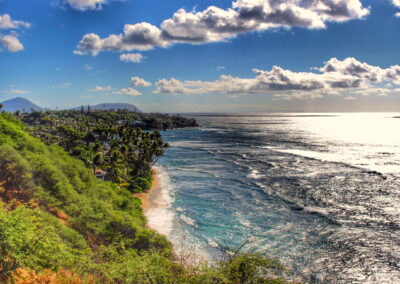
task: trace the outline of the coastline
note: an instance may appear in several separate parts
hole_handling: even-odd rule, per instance
[[[170,200],[166,196],[165,175],[158,169],[152,168],[153,181],[152,186],[148,191],[140,193],[134,193],[133,196],[139,198],[142,203],[141,207],[146,218],[146,228],[151,229],[164,236],[171,242],[175,253],[182,255],[184,254],[189,256],[198,258],[198,260],[204,260],[211,259],[209,253],[201,249],[197,249],[186,240],[185,234],[183,227],[175,228],[172,222],[174,216],[170,209]],[[170,235],[173,230],[175,230],[174,235]]]
[[[153,204],[152,199],[153,195],[158,193],[156,192],[160,190],[160,189],[157,176],[157,171],[153,168],[150,170],[152,171],[152,175],[153,181],[150,189],[144,192],[133,193],[132,195],[135,197],[139,198],[142,203],[141,207],[143,211],[143,212],[146,216],[146,211],[147,211],[153,207]]]
[[[138,198],[140,199],[142,204],[141,207],[143,211],[144,215],[151,207],[152,209],[152,203],[153,203],[150,197],[151,194],[152,196],[154,192],[158,190],[159,192],[159,184],[157,176],[157,172],[153,167],[152,169],[152,179],[153,179],[151,188],[148,191],[139,193],[133,193],[133,196]]]
[[[168,206],[163,195],[163,189],[160,185],[160,181],[158,175],[158,170],[152,167],[152,174],[153,180],[151,188],[148,191],[140,193],[133,193],[133,196],[139,198],[142,204],[141,208],[146,219],[146,228],[152,229],[163,235],[167,237],[169,234],[169,230],[165,231],[164,229],[165,227],[160,228],[158,224],[164,224],[166,220],[160,220],[158,215],[160,214],[159,209],[163,210],[161,214],[165,216],[169,214],[163,211],[164,208],[165,210]]]

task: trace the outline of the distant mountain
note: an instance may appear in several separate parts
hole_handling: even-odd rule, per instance
[[[101,103],[103,104],[91,105],[90,104],[90,109],[93,110],[114,110],[118,109],[118,110],[122,109],[126,109],[130,111],[137,112],[141,112],[135,105],[127,103]],[[78,107],[72,108],[75,110],[81,110],[82,107],[80,106]],[[87,110],[87,106],[83,105],[84,110]]]
[[[19,97],[1,102],[3,106],[2,110],[6,111],[7,112],[15,112],[18,110],[21,112],[29,112],[33,109],[36,111],[41,111],[45,109],[41,107],[24,98],[20,97]]]
[[[18,110],[21,112],[29,112],[33,109],[36,111],[44,111],[45,109],[37,105],[26,99],[21,97],[18,97],[13,99],[7,100],[1,103],[3,106],[3,110],[7,112],[15,112]],[[107,110],[126,109],[130,111],[137,112],[141,112],[135,105],[127,103],[101,103],[103,104],[92,105],[90,106],[91,110]],[[75,110],[81,110],[81,106],[73,108]],[[87,106],[83,106],[85,111],[87,110]]]

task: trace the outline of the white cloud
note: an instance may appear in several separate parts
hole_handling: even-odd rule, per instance
[[[27,22],[22,21],[12,20],[9,14],[2,14],[4,15],[0,15],[0,29],[17,29],[20,27],[24,27],[28,28],[31,27],[31,24]]]
[[[343,92],[348,91],[352,91],[356,94],[374,94],[379,96],[383,96],[394,91],[387,88],[380,88],[373,86],[377,84],[389,82],[396,85],[400,85],[400,66],[396,65],[385,69],[377,66],[373,66],[359,61],[353,58],[347,58],[342,61],[332,57],[322,68],[317,68],[317,72],[295,72],[275,66],[270,70],[265,71],[263,70],[253,69],[255,76],[251,78],[242,78],[225,75],[220,76],[219,80],[211,81],[203,81],[199,80],[195,81],[182,81],[174,78],[168,79],[161,79],[156,82],[156,89],[153,93],[174,95],[183,94],[198,94],[213,93],[236,94],[273,93],[275,100],[308,99],[316,99],[328,95],[339,95]]]
[[[57,85],[51,87],[56,88],[66,88],[71,86],[73,84],[69,82],[64,82],[64,83]]]
[[[400,8],[400,0],[392,0],[393,5],[399,8]],[[400,12],[398,12],[394,15],[397,17],[400,17]]]
[[[143,57],[141,54],[137,53],[131,53],[125,54],[125,53],[120,55],[120,60],[124,62],[131,62],[138,63],[142,61]]]
[[[29,92],[29,91],[21,89],[12,89],[8,90],[3,90],[2,93],[13,94],[28,94]]]
[[[24,48],[22,44],[17,37],[19,35],[14,31],[12,31],[11,34],[2,36],[0,33],[0,42],[2,46],[6,48],[9,52],[17,52],[23,50]],[[31,27],[31,24],[27,22],[22,21],[12,20],[9,14],[2,14],[4,15],[0,15],[0,30],[17,29],[23,27],[27,28]],[[0,50],[1,52],[1,47]]]
[[[275,101],[282,100],[286,101],[297,100],[304,100],[317,99],[322,98],[328,95],[336,96],[341,95],[339,91],[333,90],[324,90],[320,91],[311,92],[305,91],[296,91],[288,93],[278,94],[273,95],[273,100]]]
[[[112,94],[119,95],[135,96],[139,96],[142,95],[140,92],[135,89],[128,87],[130,88],[122,88],[121,90],[112,92]]]
[[[226,67],[224,66],[217,66],[217,71],[221,71],[226,69]]]
[[[17,37],[10,35],[6,35],[1,38],[0,41],[3,46],[6,47],[9,52],[17,52],[23,50],[24,48],[22,44],[18,39]]]
[[[351,93],[355,95],[370,96],[386,96],[390,93],[392,93],[396,91],[396,90],[384,88],[377,88],[369,87],[371,88],[360,89],[353,92]]]
[[[352,101],[356,100],[356,98],[351,96],[348,96],[343,99],[345,100]]]
[[[301,27],[311,29],[317,29],[326,28],[327,22],[342,22],[354,19],[361,19],[369,14],[369,8],[364,7],[359,0],[238,0],[233,2],[231,8],[223,9],[213,6],[199,12],[193,11],[188,12],[183,9],[176,11],[171,18],[164,20],[159,27],[145,22],[134,24],[126,24],[122,34],[112,34],[103,39],[93,33],[85,34],[74,52],[76,54],[91,54],[95,56],[102,51],[118,51],[147,50],[157,47],[166,47],[178,43],[185,43],[198,44],[223,41],[233,38],[242,33],[267,30],[277,28]]]
[[[102,5],[107,3],[107,0],[66,0],[66,1],[69,5],[72,8],[80,11],[93,10],[100,10],[102,7]]]
[[[283,100],[287,101],[294,100],[315,99],[324,97],[324,96],[318,93],[311,93],[297,92],[299,93],[285,94],[275,94],[273,100]]]
[[[84,64],[84,70],[85,70],[89,71],[93,69],[93,66],[92,66],[88,64]]]
[[[104,92],[111,91],[112,87],[111,89],[111,86],[101,87],[103,86],[96,86],[95,88],[89,89],[88,88],[88,92]]]
[[[141,78],[137,77],[131,77],[131,84],[134,86],[144,87],[148,87],[152,85],[151,82],[149,82]]]
[[[337,58],[333,58],[328,61],[325,66],[319,69],[321,72],[332,73],[338,72],[342,74],[349,75],[368,81],[373,82],[378,82],[387,81],[390,83],[400,84],[400,66],[398,65],[392,66],[386,69],[383,69],[377,66],[373,66],[366,63],[356,60],[355,58],[349,57],[342,61],[338,60]]]

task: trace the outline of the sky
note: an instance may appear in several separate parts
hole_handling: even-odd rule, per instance
[[[243,0],[229,1],[189,0],[147,1],[127,0],[0,0],[0,101],[16,97],[24,97],[44,107],[63,109],[82,105],[117,102],[132,103],[147,112],[267,112],[286,111],[295,112],[400,111],[400,0]]]

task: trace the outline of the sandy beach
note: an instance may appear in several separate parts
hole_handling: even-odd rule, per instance
[[[159,183],[157,177],[157,173],[155,169],[153,167],[152,172],[152,176],[153,180],[151,188],[148,191],[140,193],[133,193],[133,196],[138,198],[140,199],[142,203],[141,207],[144,213],[148,210],[154,206],[154,196],[157,196],[159,193],[160,188],[159,187]]]
[[[133,195],[141,200],[142,204],[141,208],[142,208],[144,214],[147,219],[146,227],[156,230],[160,233],[167,236],[169,231],[168,220],[164,218],[169,218],[169,212],[164,210],[168,208],[168,204],[163,195],[163,189],[160,185],[160,179],[162,176],[157,170],[153,168],[152,171],[153,180],[152,187],[148,191],[141,193],[134,193]]]
[[[146,217],[147,217],[146,211],[147,213],[150,209],[161,208],[167,207],[167,205],[163,199],[160,185],[159,180],[157,176],[157,171],[153,167],[152,171],[152,175],[153,179],[152,186],[148,191],[140,193],[135,193],[132,195],[140,199],[142,203],[141,207]]]

